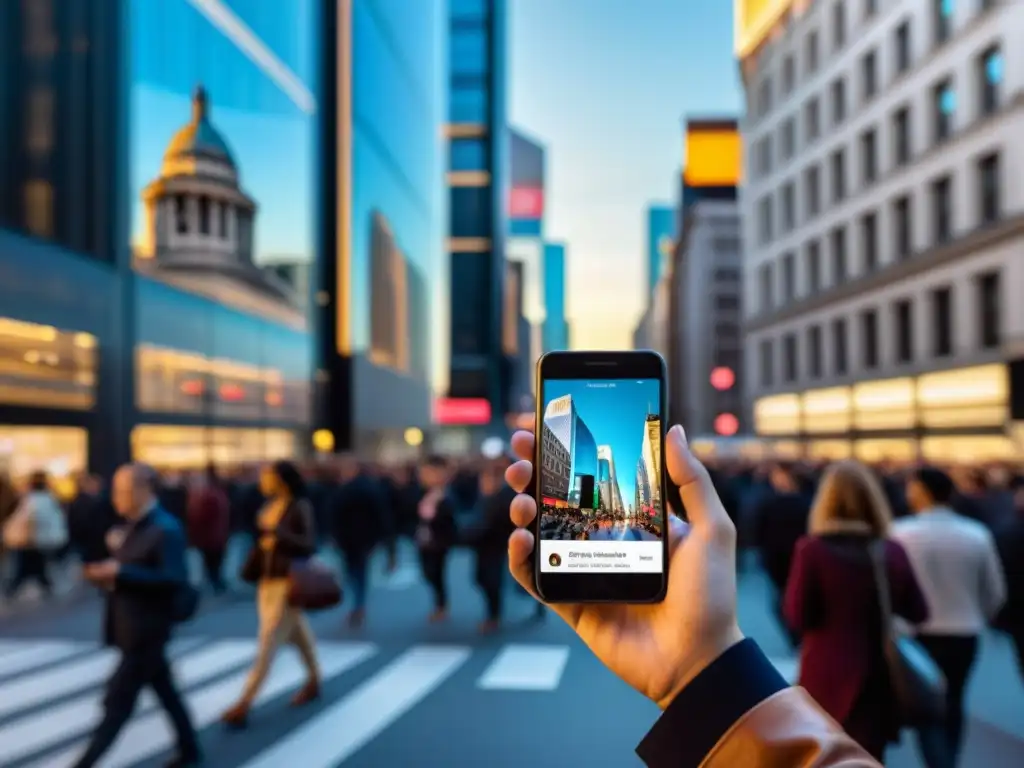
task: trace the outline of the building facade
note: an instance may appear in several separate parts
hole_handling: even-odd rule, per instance
[[[664,270],[666,264],[671,257],[674,241],[677,235],[676,226],[677,211],[674,207],[666,205],[649,205],[646,212],[646,232],[647,290],[648,294],[653,293],[654,289]]]
[[[510,383],[514,375],[514,360],[505,355],[502,344],[507,223],[508,162],[507,101],[507,12],[505,0],[454,0],[448,7],[449,70],[448,157],[449,218],[448,241],[451,280],[450,303],[450,372],[448,390],[450,399],[487,402],[492,425],[503,424],[510,407]]]
[[[747,95],[745,187],[743,191],[748,387],[757,434],[776,440],[778,449],[826,457],[957,459],[1006,458],[1018,453],[1007,433],[1013,399],[1010,368],[1024,353],[1024,304],[1012,302],[1012,288],[1024,283],[1024,191],[1018,170],[1024,167],[1024,148],[1018,138],[1024,131],[1024,19],[1015,3],[936,0],[896,0],[876,3],[830,2],[760,4],[765,17],[739,17],[737,42]]]
[[[317,424],[330,447],[386,458],[404,457],[416,447],[407,444],[406,433],[423,432],[430,426],[436,319],[431,310],[441,296],[447,297],[447,285],[439,285],[443,271],[444,207],[443,147],[439,139],[443,116],[440,112],[446,22],[443,3],[430,1],[398,7],[381,1],[325,3],[325,20],[319,38],[324,48],[322,76],[323,99],[317,122],[323,173],[320,183],[318,233],[323,248],[315,324],[319,335],[316,384]]]
[[[566,315],[567,278],[566,271],[566,245],[558,243],[545,243],[543,251],[543,285],[545,313],[541,334],[543,353],[569,349],[569,326]]]

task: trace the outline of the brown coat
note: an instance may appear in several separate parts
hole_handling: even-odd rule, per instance
[[[257,540],[249,554],[243,567],[241,576],[245,581],[253,582],[263,579],[285,578],[289,575],[293,560],[311,557],[316,552],[315,523],[311,505],[305,500],[301,499],[291,502],[273,531],[257,531]],[[258,537],[269,534],[275,538],[275,545],[268,553],[260,548]]]

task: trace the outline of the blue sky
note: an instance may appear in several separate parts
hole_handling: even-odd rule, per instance
[[[568,243],[569,299],[568,314],[573,325],[573,345],[579,348],[628,347],[642,307],[646,251],[646,204],[651,201],[675,201],[683,151],[682,117],[686,114],[737,114],[741,104],[738,69],[732,54],[732,3],[725,0],[516,0],[510,2],[512,63],[511,114],[514,123],[547,145],[547,235]]]
[[[590,382],[583,380],[545,380],[543,393],[544,405],[564,395],[571,395],[578,413],[592,433],[597,445],[610,445],[624,504],[632,504],[635,494],[635,475],[643,444],[645,419],[649,411],[656,414],[660,409],[660,383],[657,379],[630,380],[601,380]]]

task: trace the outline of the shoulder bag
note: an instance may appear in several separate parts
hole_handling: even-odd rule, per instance
[[[915,639],[894,625],[890,589],[886,565],[884,539],[870,545],[870,554],[881,614],[883,653],[889,673],[890,684],[901,725],[915,727],[941,722],[946,713],[946,681],[941,671],[927,652]]]

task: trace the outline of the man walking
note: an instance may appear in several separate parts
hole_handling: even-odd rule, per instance
[[[178,754],[167,768],[186,768],[199,765],[201,758],[196,733],[174,682],[166,651],[176,617],[181,615],[179,601],[190,588],[186,558],[186,541],[180,523],[158,504],[156,493],[156,475],[150,467],[129,463],[114,474],[112,493],[114,507],[127,524],[124,536],[112,559],[85,566],[85,577],[108,591],[105,621],[105,642],[121,651],[120,662],[108,682],[103,704],[104,714],[76,768],[90,768],[97,764],[130,718],[143,688],[150,686],[171,721],[177,736]]]

